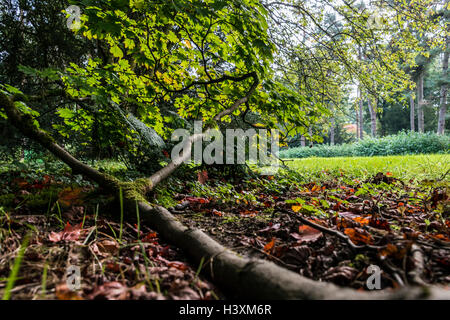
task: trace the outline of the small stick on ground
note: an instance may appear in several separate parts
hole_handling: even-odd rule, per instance
[[[426,283],[422,280],[422,276],[424,272],[424,255],[423,251],[419,245],[413,244],[411,247],[411,256],[413,260],[414,266],[414,267],[408,274],[411,278],[411,282],[418,285],[426,285]]]
[[[377,246],[365,244],[366,245],[355,245],[348,236],[342,233],[337,230],[330,229],[321,225],[315,223],[305,218],[300,215],[297,215],[292,212],[288,210],[280,209],[282,212],[286,213],[295,218],[299,220],[304,224],[323,232],[337,237],[345,241],[349,245],[352,250],[361,250],[365,249],[378,250],[386,247],[384,246]]]

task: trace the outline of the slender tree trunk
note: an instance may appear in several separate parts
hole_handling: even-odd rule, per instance
[[[363,126],[364,122],[363,115],[363,104],[362,95],[361,84],[359,84],[358,87],[358,91],[357,95],[359,100],[359,111],[357,111],[357,115],[359,126],[358,131],[359,139],[363,139]],[[363,51],[361,47],[359,47],[358,50],[358,57],[359,61],[362,61],[363,59]]]
[[[333,118],[335,117],[331,118],[330,136],[330,145],[334,145],[335,143],[335,118]]]
[[[305,147],[306,145],[306,141],[305,136],[302,135],[300,140],[301,142],[301,147]]]
[[[415,104],[413,95],[411,93],[410,98],[410,127],[412,132],[416,131],[415,130]]]
[[[359,115],[358,111],[359,112],[357,108],[356,111],[356,137],[358,141],[360,139],[359,132],[360,131],[359,128],[360,127],[359,120]]]
[[[423,90],[424,82],[424,72],[423,70],[419,76],[417,87],[417,91],[418,102],[417,106],[418,122],[418,131],[422,133],[424,132],[424,114],[423,110],[424,102]]]
[[[376,131],[376,125],[377,127],[376,118],[376,108],[377,104],[376,101],[374,105],[372,105],[372,101],[370,97],[368,99],[368,106],[370,114],[371,122],[371,133],[372,137],[376,137],[377,132]]]
[[[363,126],[364,122],[363,115],[363,101],[364,100],[360,99],[359,104],[359,115],[358,113],[359,119],[359,138],[362,139],[363,139]]]
[[[309,127],[308,132],[310,136],[309,143],[309,147],[313,147],[314,143],[312,137],[313,133],[312,131],[312,127]]]
[[[447,104],[447,100],[448,86],[445,81],[441,84],[440,97],[440,108],[439,113],[438,128],[437,133],[441,135],[445,134],[445,123]],[[442,79],[446,80],[448,77],[449,52],[450,48],[450,37],[447,37],[446,50],[444,53],[442,62],[443,66],[442,69]]]

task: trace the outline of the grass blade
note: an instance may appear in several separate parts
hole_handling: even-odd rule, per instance
[[[27,234],[24,239],[19,250],[17,257],[15,258],[13,267],[10,274],[8,278],[3,297],[3,300],[9,300],[11,296],[11,291],[18,277],[18,273],[21,265],[23,256],[26,249],[28,245],[30,236],[31,235]]]

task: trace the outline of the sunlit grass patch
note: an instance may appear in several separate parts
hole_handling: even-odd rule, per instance
[[[407,155],[405,156],[389,156],[367,157],[350,157],[328,158],[316,158],[296,159],[292,161],[286,162],[288,166],[302,173],[309,174],[318,174],[344,175],[351,177],[362,179],[372,176],[379,172],[387,173],[398,179],[407,180],[414,179],[419,180],[437,180],[442,179],[448,181],[450,180],[449,174],[445,175],[450,168],[450,155]]]

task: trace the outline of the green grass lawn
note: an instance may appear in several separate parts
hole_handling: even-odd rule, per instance
[[[380,172],[386,173],[391,172],[393,177],[404,180],[414,179],[421,180],[434,180],[442,178],[450,168],[450,155],[443,155],[417,155],[395,156],[363,157],[316,158],[297,159],[285,163],[290,167],[295,169],[301,173],[312,174],[319,174],[323,171],[328,170],[328,173],[334,175],[342,173],[347,176],[362,179]],[[445,181],[450,181],[450,173],[445,176]]]

